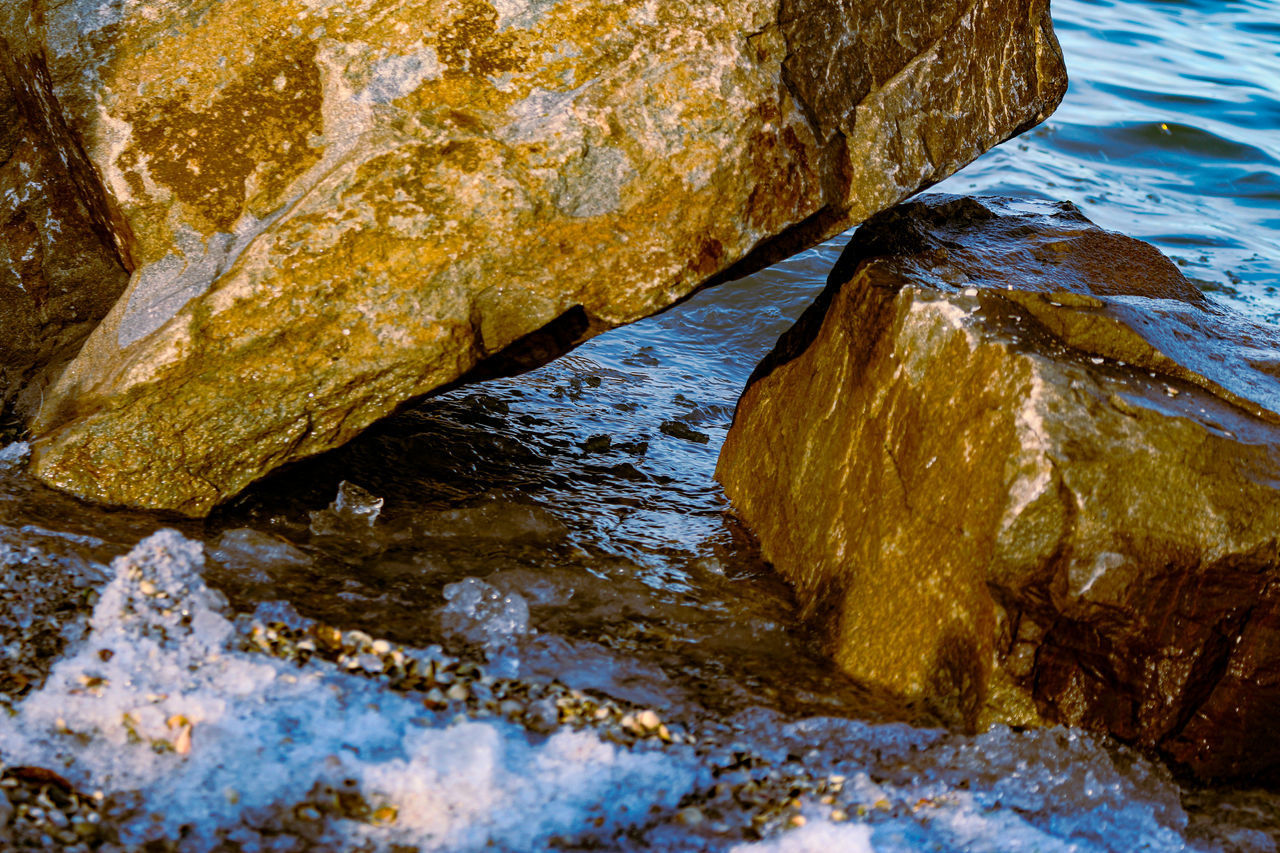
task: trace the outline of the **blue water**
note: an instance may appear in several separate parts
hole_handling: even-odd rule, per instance
[[[1070,77],[1068,95],[1047,123],[991,151],[938,188],[949,192],[1015,194],[1074,201],[1097,224],[1153,242],[1210,291],[1259,318],[1280,321],[1280,82],[1280,4],[1271,0],[1232,0],[1228,2],[1093,2],[1054,0],[1052,13]]]

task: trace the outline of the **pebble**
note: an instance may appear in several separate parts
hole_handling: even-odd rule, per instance
[[[449,656],[437,647],[410,652],[361,631],[344,631],[323,624],[300,630],[280,623],[252,624],[242,638],[242,648],[302,664],[317,656],[356,675],[385,681],[391,690],[419,696],[425,708],[452,720],[498,715],[541,736],[563,728],[591,728],[603,739],[627,748],[692,749],[716,780],[690,795],[665,820],[731,841],[757,840],[805,825],[802,809],[817,808],[836,821],[848,820],[850,811],[867,812],[843,792],[844,777],[813,775],[799,760],[777,765],[736,745],[738,734],[729,723],[706,724],[696,735],[666,722],[657,709],[630,706],[622,701],[550,683],[491,676],[477,663]],[[46,837],[60,850],[115,851],[116,827],[136,813],[136,806],[100,794],[88,798],[70,790],[62,791],[56,775],[24,781],[9,773],[0,777],[0,840],[7,832],[31,849],[49,848]],[[319,783],[288,807],[255,816],[253,826],[244,829],[264,836],[297,838],[306,847],[330,819],[353,820],[380,826],[394,825],[399,816],[396,804],[372,801],[351,781],[338,788]],[[190,722],[174,719],[175,747],[180,753],[190,749]],[[149,844],[148,850],[181,850],[179,838]]]
[[[40,849],[70,851],[103,849],[104,834],[100,826],[99,801],[76,792],[57,774],[36,767],[0,768],[0,842],[6,842],[19,849]]]
[[[680,810],[677,815],[677,820],[682,824],[688,826],[696,826],[705,822],[705,816],[701,810],[694,806],[690,806]]]

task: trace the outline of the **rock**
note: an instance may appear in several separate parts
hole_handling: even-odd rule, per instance
[[[759,538],[764,555],[795,587],[807,614],[821,626],[838,665],[856,678],[935,703],[968,726],[1055,721],[1104,730],[1214,778],[1275,768],[1280,759],[1280,613],[1280,361],[1280,335],[1206,299],[1153,246],[1093,227],[1071,204],[931,196],[873,217],[856,232],[821,296],[756,372],[740,402],[716,471],[737,511]]]
[[[989,146],[1045,118],[1065,91],[1065,75],[1045,0],[892,4],[886,0],[706,0],[679,5],[591,0],[224,0],[196,5],[145,0],[130,5],[0,0],[0,32],[18,75],[66,118],[63,145],[84,152],[76,173],[95,177],[103,219],[134,272],[126,292],[49,394],[35,422],[34,472],[47,483],[98,501],[200,515],[277,466],[341,444],[401,403],[445,385],[535,367],[599,331],[655,313],[706,283],[742,274],[831,235],[959,168]]]
[[[37,112],[28,94],[11,87],[0,66],[0,427],[34,417],[48,381],[74,356],[82,343],[124,290],[128,276],[109,239],[90,214],[65,164],[46,141],[44,125],[26,120],[26,114]]]

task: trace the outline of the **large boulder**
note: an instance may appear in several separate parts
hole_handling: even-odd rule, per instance
[[[543,362],[597,332],[659,311],[710,281],[741,273],[829,236],[954,171],[992,145],[1044,119],[1065,91],[1065,75],[1045,0],[913,0],[693,0],[673,6],[638,0],[227,0],[109,3],[0,0],[0,33],[20,75],[65,116],[66,142],[84,153],[118,249],[133,269],[128,290],[48,395],[35,423],[34,472],[52,485],[104,502],[201,514],[278,465],[339,445],[404,401],[455,381],[513,371]]]
[[[765,556],[792,584],[846,672],[911,698],[929,700],[966,725],[1057,721],[1100,729],[1163,753],[1209,777],[1274,768],[1280,759],[1280,407],[1280,335],[1208,300],[1150,245],[1096,228],[1071,205],[933,196],[889,210],[861,226],[833,272],[829,287],[755,373],[739,405],[716,472],[738,513],[758,536]]]
[[[28,122],[26,114],[40,112],[31,95],[10,85],[0,58],[0,428],[14,426],[33,417],[50,380],[74,356],[85,339],[116,302],[129,278],[102,223],[95,221],[67,167],[47,140],[42,122]]]

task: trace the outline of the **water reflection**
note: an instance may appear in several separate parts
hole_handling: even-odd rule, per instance
[[[1044,125],[992,151],[937,188],[949,192],[1029,195],[1075,202],[1097,223],[1156,243],[1207,290],[1261,319],[1280,320],[1275,259],[1280,258],[1280,224],[1275,205],[1280,189],[1280,57],[1274,20],[1280,11],[1272,0],[1223,3],[1160,2],[1146,3],[1055,0],[1051,7],[1072,82],[1062,106]]]

